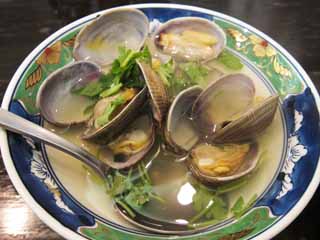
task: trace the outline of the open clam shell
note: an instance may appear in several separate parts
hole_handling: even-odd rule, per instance
[[[153,145],[155,140],[155,130],[154,125],[152,119],[149,115],[142,115],[132,122],[128,127],[123,130],[121,134],[117,137],[105,147],[102,149],[100,155],[103,156],[99,159],[112,168],[117,169],[122,169],[127,168],[132,166],[138,162],[146,155]],[[122,161],[116,161],[116,158],[120,159]]]
[[[226,37],[224,31],[217,25],[213,22],[203,18],[193,17],[183,17],[179,18],[173,19],[163,24],[155,33],[153,37],[154,43],[159,50],[164,53],[170,55],[179,61],[206,61],[217,57],[223,50],[226,44]]]
[[[266,99],[262,102],[251,108],[244,114],[239,118],[231,122],[225,126],[219,129],[210,137],[211,141],[217,143],[221,143],[242,142],[249,141],[255,138],[261,134],[271,123],[275,115],[277,109],[279,96],[271,96]]]
[[[163,82],[158,75],[151,67],[149,64],[140,61],[138,64],[139,65],[144,77],[148,90],[151,100],[151,105],[154,119],[155,119],[160,125],[167,112],[169,105],[169,97],[165,86]]]
[[[258,154],[258,149],[257,144],[247,144],[213,145],[201,143],[194,148],[193,149],[187,162],[189,170],[192,172],[193,176],[202,182],[209,185],[217,185],[230,182],[236,180],[249,174],[256,168],[259,159]]]
[[[243,74],[232,74],[223,77],[207,86],[195,101],[192,110],[192,117],[204,135],[210,136],[214,134],[218,127],[239,117],[251,107],[254,99],[255,89],[253,82],[249,77]]]
[[[93,81],[96,81],[100,78],[101,74],[99,66],[91,62],[85,61],[80,61],[66,66],[50,74],[40,88],[37,95],[37,107],[39,107],[41,115],[49,122],[57,126],[68,126],[74,124],[86,122],[91,116],[85,113],[85,109],[93,103],[91,99],[84,96],[80,96],[76,94],[72,94],[72,90]]]
[[[169,109],[165,126],[164,133],[166,140],[175,151],[179,153],[189,151],[198,141],[199,137],[194,125],[191,119],[191,112],[192,106],[195,100],[200,94],[203,90],[198,86],[193,86],[182,91],[176,96],[174,100]]]
[[[134,9],[115,9],[117,10],[110,11],[100,16],[94,21],[82,29],[76,37],[73,55],[76,60],[89,60],[95,62],[101,66],[105,66],[109,64],[118,57],[118,46],[124,46],[136,51],[142,47],[147,37],[149,29],[149,25],[148,18],[141,11]]]
[[[83,133],[82,137],[83,139],[92,140],[96,142],[102,143],[106,143],[112,140],[137,116],[146,100],[147,91],[147,87],[140,90],[120,112],[106,124],[101,127],[97,128],[91,126]]]

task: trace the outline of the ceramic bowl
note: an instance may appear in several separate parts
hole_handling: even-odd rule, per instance
[[[281,126],[275,134],[276,138],[267,158],[260,167],[266,169],[267,175],[261,174],[245,188],[248,196],[255,191],[259,192],[257,202],[240,219],[230,218],[219,224],[197,234],[185,236],[169,236],[180,240],[185,239],[270,239],[292,222],[303,209],[311,198],[320,180],[319,149],[320,138],[319,129],[319,96],[309,77],[293,57],[282,47],[269,37],[253,27],[229,16],[209,10],[189,6],[165,4],[143,4],[126,6],[141,9],[150,19],[150,32],[154,31],[164,22],[176,17],[195,16],[212,20],[225,31],[227,38],[227,48],[239,57],[244,64],[261,79],[266,90],[280,95],[280,105],[277,120]],[[66,155],[60,154],[55,160],[51,160],[52,151],[45,146],[30,139],[1,130],[0,135],[1,150],[7,171],[16,189],[26,202],[43,221],[62,236],[68,239],[109,239],[118,240],[131,239],[135,240],[168,239],[169,237],[140,230],[122,222],[119,216],[111,216],[112,206],[105,204],[106,195],[103,187],[88,181],[84,169],[74,160],[68,161]],[[73,61],[72,52],[75,37],[82,28],[103,13],[110,10],[95,13],[69,24],[49,37],[33,50],[17,70],[10,83],[1,106],[37,124],[44,124],[35,103],[38,89],[51,72]]]

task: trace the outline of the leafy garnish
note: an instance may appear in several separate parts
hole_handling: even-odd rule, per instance
[[[208,74],[208,69],[199,63],[191,62],[186,63],[180,64],[180,68],[184,71],[189,78],[192,83],[195,84],[202,82],[204,79]]]
[[[94,107],[97,102],[96,100],[94,101],[90,104],[83,110],[83,114],[86,115],[87,115],[91,116],[93,113]]]
[[[239,218],[240,217],[243,210],[245,204],[244,200],[242,196],[240,196],[235,203],[231,209],[232,214],[233,213],[236,218]]]
[[[238,70],[242,69],[243,65],[240,60],[240,59],[235,56],[229,52],[225,50],[218,56],[217,61],[221,63],[230,69],[234,70]]]
[[[161,79],[164,83],[166,86],[170,87],[172,78],[174,73],[174,63],[173,59],[170,59],[167,63],[161,64],[155,70],[159,75]]]
[[[126,102],[125,98],[121,95],[120,95],[114,99],[110,104],[108,104],[103,113],[103,114],[96,119],[94,124],[96,128],[98,128],[104,125],[110,121],[110,118],[112,114],[117,108],[118,107],[122,105]]]
[[[119,84],[115,84],[113,85],[109,88],[105,90],[101,93],[100,94],[99,96],[102,98],[110,96],[115,94],[118,93],[123,85],[122,83],[117,83]]]
[[[133,87],[142,87],[144,84],[138,76],[139,74],[137,67],[137,60],[142,61],[151,62],[151,55],[148,48],[146,46],[141,52],[137,52],[127,48],[123,47],[119,47],[119,57],[113,61],[111,69],[108,74],[103,74],[98,81],[92,82],[81,88],[73,91],[72,92],[79,95],[90,97],[97,97],[95,96],[105,97],[115,93],[113,92],[120,86],[119,90],[122,86]],[[112,90],[108,91],[111,87]],[[118,84],[122,84],[121,86]]]
[[[145,84],[144,79],[141,75],[140,70],[137,64],[134,64],[130,70],[130,71],[128,70],[126,75],[123,76],[123,83],[125,87],[130,88],[142,88]]]
[[[157,71],[161,78],[168,87],[169,92],[171,96],[174,96],[184,89],[197,84],[201,84],[204,80],[208,73],[208,69],[204,66],[198,63],[194,62],[176,64],[171,60],[165,64],[160,65],[159,70]]]
[[[119,204],[134,218],[134,212],[130,209],[135,209],[140,208],[150,201],[152,198],[157,200],[163,203],[163,200],[153,192],[151,180],[149,176],[145,170],[145,166],[141,162],[138,166],[139,178],[134,180],[132,176],[132,167],[127,175],[122,174],[118,171],[113,172],[115,173],[110,173],[107,178],[107,193]]]
[[[253,204],[256,200],[257,198],[257,194],[254,194],[249,200],[246,205],[242,196],[240,196],[234,204],[232,208],[231,207],[231,212],[233,213],[236,218],[240,218]]]
[[[140,183],[136,185],[132,188],[132,189],[124,198],[125,202],[130,206],[133,208],[139,208],[145,204],[146,203],[150,201],[150,199],[152,191],[152,186],[148,183]]]
[[[193,197],[193,204],[194,210],[198,212],[198,214],[192,218],[189,222],[191,223],[195,222],[201,218],[205,217],[207,219],[217,219],[219,220],[223,219],[227,216],[228,210],[226,202],[219,196],[213,191],[210,191],[205,187],[201,185],[196,186],[197,190],[197,191]]]

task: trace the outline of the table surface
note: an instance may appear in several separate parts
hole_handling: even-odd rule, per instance
[[[199,6],[218,11],[238,18],[259,29],[271,37],[283,46],[294,56],[307,72],[319,91],[320,88],[320,0],[270,0],[266,1],[248,0],[183,0],[179,1],[162,1]],[[131,3],[145,3],[149,1],[101,0],[7,0],[0,0],[0,94],[1,100],[12,76],[19,65],[27,55],[34,48],[49,35],[70,22],[81,17],[98,10]],[[13,239],[29,239],[38,240],[43,239],[50,240],[62,238],[43,223],[30,209],[16,192],[7,174],[2,161],[0,162],[0,239],[4,240]],[[294,222],[274,239],[279,240],[311,240],[320,238],[320,229],[316,219],[320,214],[320,191],[319,188],[310,203]]]

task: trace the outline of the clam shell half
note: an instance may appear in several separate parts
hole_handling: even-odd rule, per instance
[[[103,126],[97,129],[93,126],[89,127],[83,134],[82,137],[83,139],[92,140],[99,143],[105,143],[109,142],[115,138],[125,127],[127,127],[128,123],[132,122],[140,111],[146,100],[147,92],[147,87],[144,87],[113,119]]]
[[[249,151],[241,152],[237,153],[236,151],[241,151],[241,145],[232,144],[236,147],[230,152],[230,158],[226,155],[222,156],[227,159],[222,161],[221,166],[219,162],[216,167],[220,167],[221,174],[216,175],[212,175],[200,170],[195,160],[195,154],[197,154],[197,148],[200,148],[206,146],[213,148],[216,146],[201,143],[194,148],[191,153],[187,163],[189,169],[196,178],[205,184],[212,185],[217,185],[226,183],[234,181],[247,175],[251,173],[256,167],[259,160],[257,144],[254,143],[249,145],[250,146]],[[217,158],[217,161],[219,161],[219,154],[220,156],[219,150],[214,150],[218,153],[205,156],[203,160],[206,161],[206,158]],[[227,166],[233,169],[228,173],[223,174],[222,171]],[[232,163],[233,160],[238,161],[237,163]],[[219,147],[215,149],[219,149]]]
[[[90,118],[90,114],[85,114],[85,109],[93,103],[93,100],[84,96],[80,96],[72,93],[73,89],[83,86],[91,82],[99,80],[101,74],[99,66],[91,62],[85,61],[80,61],[65,66],[49,75],[39,89],[37,96],[37,107],[39,107],[41,115],[49,122],[57,126],[63,127],[84,122]]]
[[[197,142],[199,138],[198,133],[191,119],[191,112],[192,106],[195,100],[200,94],[202,92],[202,88],[198,86],[193,86],[182,91],[176,96],[168,111],[167,119],[164,131],[164,133],[166,140],[173,149],[177,153],[189,151]]]
[[[136,51],[142,47],[148,35],[149,27],[148,19],[143,12],[136,9],[115,9],[117,10],[110,11],[100,16],[94,21],[82,29],[76,37],[73,55],[76,60],[89,60],[94,62],[103,67],[112,63],[119,55],[118,48],[120,45]]]
[[[193,17],[183,17],[179,18],[173,19],[163,24],[154,34],[153,39],[155,46],[163,53],[170,55],[179,61],[207,61],[216,58],[223,50],[226,44],[226,37],[224,31],[212,21],[203,18]]]
[[[103,147],[100,160],[101,160],[105,163],[112,168],[117,169],[124,169],[130,167],[134,165],[142,159],[149,151],[153,145],[155,140],[155,132],[154,125],[152,119],[149,115],[142,115],[135,120],[126,128],[123,131],[118,137],[108,144],[108,147]],[[138,149],[134,150],[132,149],[134,145],[134,141],[139,141],[143,143],[137,143]],[[115,161],[115,156],[120,155],[122,156],[122,161]]]
[[[212,142],[219,143],[244,142],[252,140],[261,134],[271,123],[275,115],[277,109],[279,96],[271,96],[266,99],[249,110],[243,115],[238,119],[231,122],[225,126],[216,131],[210,138]]]
[[[151,67],[150,65],[144,62],[140,61],[139,60],[138,65],[139,65],[144,77],[148,90],[151,100],[151,105],[154,119],[161,125],[161,123],[167,112],[169,105],[169,97],[165,86],[163,82],[158,75]]]

